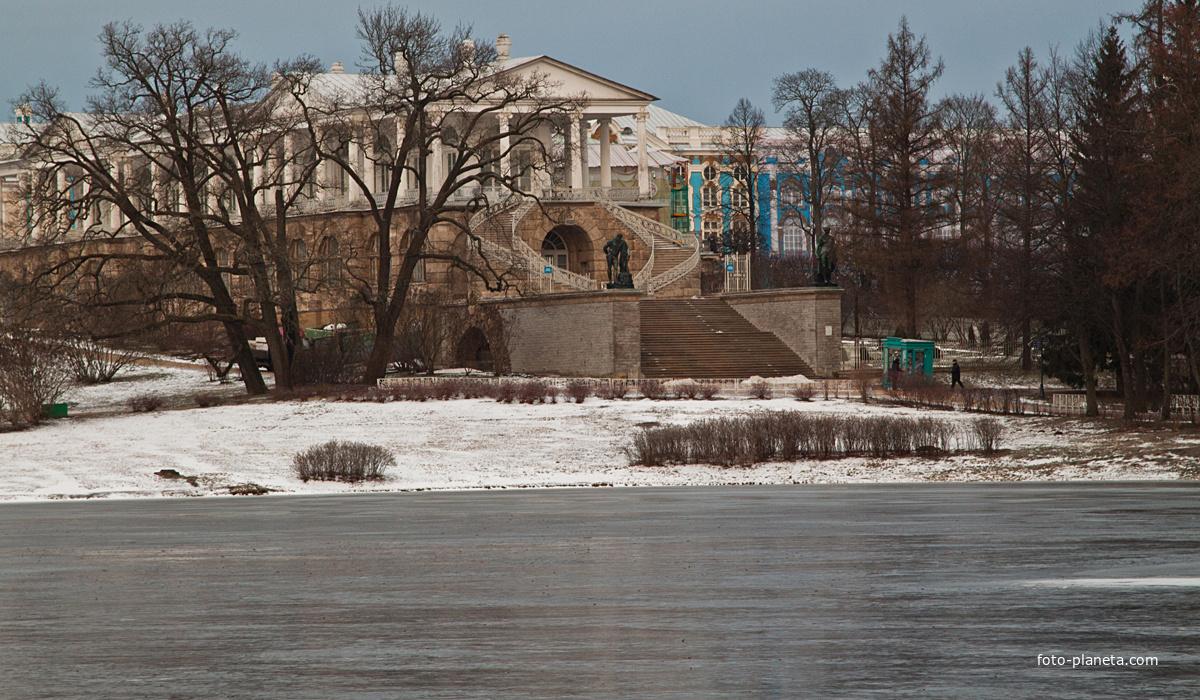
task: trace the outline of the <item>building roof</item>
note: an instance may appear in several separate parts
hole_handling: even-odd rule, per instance
[[[636,168],[638,165],[636,153],[620,144],[614,144],[610,149],[610,166],[614,168]],[[688,162],[684,159],[652,148],[647,148],[647,160],[649,167],[670,167],[678,163]],[[600,161],[600,144],[589,144],[588,163],[589,167],[599,167]]]
[[[546,76],[552,84],[559,84],[566,95],[584,94],[589,98],[584,112],[594,109],[602,112],[606,104],[627,112],[659,98],[646,92],[617,82],[545,55],[526,57],[500,59],[485,67],[484,73],[492,75],[516,72],[536,73]],[[310,74],[308,88],[312,93],[331,99],[354,100],[374,81],[381,79],[379,75],[344,72],[340,63],[335,63],[330,72]],[[394,76],[388,76],[385,80],[394,81]]]
[[[655,133],[658,127],[673,127],[706,126],[699,122],[657,106],[650,103],[647,107],[647,115],[646,124],[647,132],[651,134]],[[618,133],[623,133],[625,128],[629,128],[632,132],[636,142],[636,118],[632,116],[620,116],[613,120]]]

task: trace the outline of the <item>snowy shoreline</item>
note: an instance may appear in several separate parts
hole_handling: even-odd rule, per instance
[[[631,467],[624,449],[639,428],[768,410],[842,414],[926,415],[961,423],[978,417],[961,412],[925,411],[844,400],[798,402],[794,399],[620,400],[588,399],[584,404],[501,404],[489,399],[381,403],[320,400],[248,403],[147,413],[111,413],[129,396],[148,390],[182,398],[214,389],[202,371],[156,368],[139,369],[127,382],[76,389],[71,396],[73,417],[49,422],[33,430],[0,434],[0,448],[8,457],[0,468],[0,502],[90,498],[130,498],[228,495],[230,487],[251,483],[285,494],[375,493],[393,491],[533,488],[774,484],[1195,479],[1200,461],[1200,433],[1190,430],[1143,432],[1115,431],[1112,424],[1061,418],[997,417],[1007,428],[1000,455],[960,454],[936,458],[849,458],[725,468],[709,465]],[[395,452],[398,461],[385,481],[354,485],[300,481],[292,472],[293,453],[333,438],[379,444]],[[195,485],[154,475],[165,468],[197,479]],[[221,390],[237,394],[239,387],[225,386]]]

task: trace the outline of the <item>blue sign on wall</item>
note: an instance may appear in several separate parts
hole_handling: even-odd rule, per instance
[[[729,272],[734,272],[735,268],[733,264],[728,264],[725,269]]]
[[[546,266],[544,269],[544,273],[547,274],[552,274],[553,268],[550,266]]]

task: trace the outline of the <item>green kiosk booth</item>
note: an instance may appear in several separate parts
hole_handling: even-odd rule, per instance
[[[883,364],[883,387],[891,388],[905,377],[921,376],[926,383],[932,383],[935,346],[933,341],[903,339],[894,337],[890,337],[881,341]]]

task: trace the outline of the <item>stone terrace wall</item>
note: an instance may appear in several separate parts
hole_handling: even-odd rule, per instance
[[[640,314],[638,304],[643,295],[635,291],[603,291],[544,295],[514,299],[500,299],[483,302],[497,307],[508,329],[509,354],[513,372],[550,376],[637,378],[640,373]]]
[[[772,332],[809,364],[817,375],[823,377],[835,377],[841,367],[841,288],[810,287],[794,289],[725,293],[718,296],[760,330]]]

